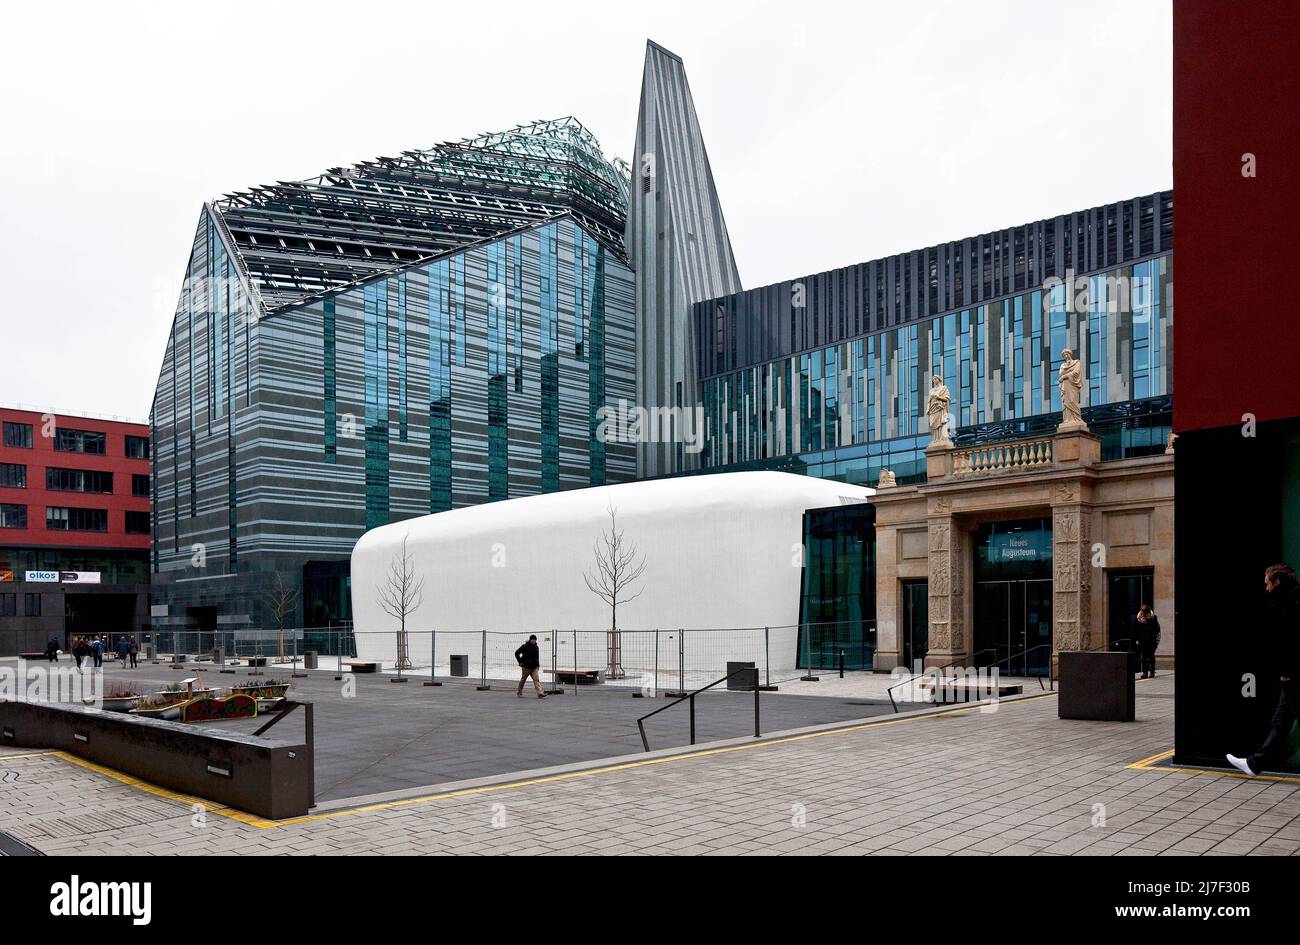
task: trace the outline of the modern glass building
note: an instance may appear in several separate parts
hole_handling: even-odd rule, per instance
[[[697,303],[692,309],[707,433],[701,462],[705,469],[777,468],[862,484],[875,483],[882,468],[890,468],[902,483],[924,477],[923,450],[930,439],[923,415],[931,375],[939,375],[951,391],[954,440],[990,440],[1049,431],[1061,420],[1056,374],[1068,346],[1085,365],[1084,413],[1109,459],[1162,451],[1170,428],[1173,324],[1172,193],[1167,191]]]
[[[597,410],[635,400],[632,278],[623,244],[628,182],[578,121],[563,118],[330,171],[318,178],[235,193],[204,207],[160,373],[152,413],[155,474],[153,542],[155,629],[245,630],[274,628],[269,597],[279,591],[276,574],[296,597],[288,625],[326,626],[350,619],[347,560],[359,536],[376,525],[482,502],[629,480],[635,476],[635,446],[598,439]]]

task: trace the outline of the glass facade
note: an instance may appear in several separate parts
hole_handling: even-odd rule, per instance
[[[804,558],[797,665],[816,668],[837,668],[842,650],[845,670],[872,670],[876,645],[876,581],[874,507],[866,503],[809,510],[803,516],[803,546]]]
[[[953,394],[952,415],[957,429],[1050,415],[1061,410],[1056,375],[1068,346],[1086,366],[1085,409],[1170,396],[1172,380],[1167,354],[1172,336],[1172,257],[1167,254],[1077,280],[1026,291],[917,322],[707,378],[701,383],[706,423],[704,467],[799,467],[810,474],[862,484],[873,484],[882,468],[893,469],[901,482],[922,477],[929,434],[923,416],[930,375],[940,375]],[[824,298],[812,293],[807,318],[816,333],[829,313],[819,310]],[[1119,437],[1120,451],[1132,440],[1137,450],[1153,446],[1146,435]],[[736,336],[719,324],[720,345]],[[719,299],[719,321],[728,319]]]

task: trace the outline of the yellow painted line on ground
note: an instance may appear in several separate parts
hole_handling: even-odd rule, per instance
[[[53,756],[57,756],[61,753],[57,751],[43,751],[37,752],[9,755],[0,754],[0,762],[6,762],[11,761]]]
[[[281,820],[270,820],[199,798],[171,791],[140,779],[62,751],[44,752],[79,766],[155,796],[189,805],[202,805],[206,810],[258,829],[265,829],[325,821],[362,813],[381,811],[463,797],[496,793],[533,786],[563,782],[650,766],[795,743],[822,737],[859,732],[864,730],[956,715],[980,710],[982,705],[976,704],[939,712],[901,718],[868,721],[844,727],[690,752],[503,783],[462,789],[383,802]],[[998,708],[1057,695],[1056,690],[998,702]]]
[[[1266,781],[1288,783],[1300,783],[1300,776],[1274,775],[1259,775],[1251,777],[1237,771],[1193,768],[1169,765],[1156,766],[1173,756],[1174,750],[1168,750],[1126,766],[1131,769],[1197,774],[1210,776],[1231,778],[1254,781]]]

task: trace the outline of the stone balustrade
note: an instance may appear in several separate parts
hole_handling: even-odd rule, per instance
[[[953,450],[951,473],[952,477],[968,477],[999,473],[1026,471],[1051,466],[1053,462],[1053,441],[1051,437],[997,443]]]

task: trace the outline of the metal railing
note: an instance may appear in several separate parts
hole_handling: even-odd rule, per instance
[[[886,692],[894,712],[898,713],[898,707],[893,695],[894,691],[904,686],[914,684],[916,680],[928,675],[937,670],[941,678],[945,675],[944,670],[955,667],[962,666],[975,663],[982,654],[997,652],[992,648],[984,648],[972,654],[969,658],[964,656],[940,665],[923,668],[922,672],[914,674],[906,680],[888,688]]]
[[[696,696],[743,673],[753,673],[754,684],[752,688],[754,695],[754,738],[761,738],[760,697],[763,687],[758,684],[757,669],[753,667],[745,667],[731,672],[719,679],[694,691],[681,695],[673,701],[637,719],[637,724],[645,752],[650,751],[644,724],[646,720],[685,701],[689,702],[689,736],[691,745],[696,745]]]
[[[238,628],[157,630],[145,637],[141,655],[171,662],[237,661],[265,668],[299,669],[313,653],[318,667],[342,674],[351,662],[372,663],[377,671],[440,685],[448,681],[472,682],[485,689],[518,683],[521,674],[513,653],[532,634],[538,635],[543,683],[554,692],[565,686],[570,692],[591,684],[648,695],[680,695],[723,676],[729,663],[747,662],[759,669],[761,682],[768,687],[800,676],[805,665],[836,667],[841,649],[847,652],[851,668],[869,669],[874,661],[874,627],[854,622],[733,628],[573,629],[541,627],[514,632],[442,629],[376,630],[330,627],[272,629]]]

